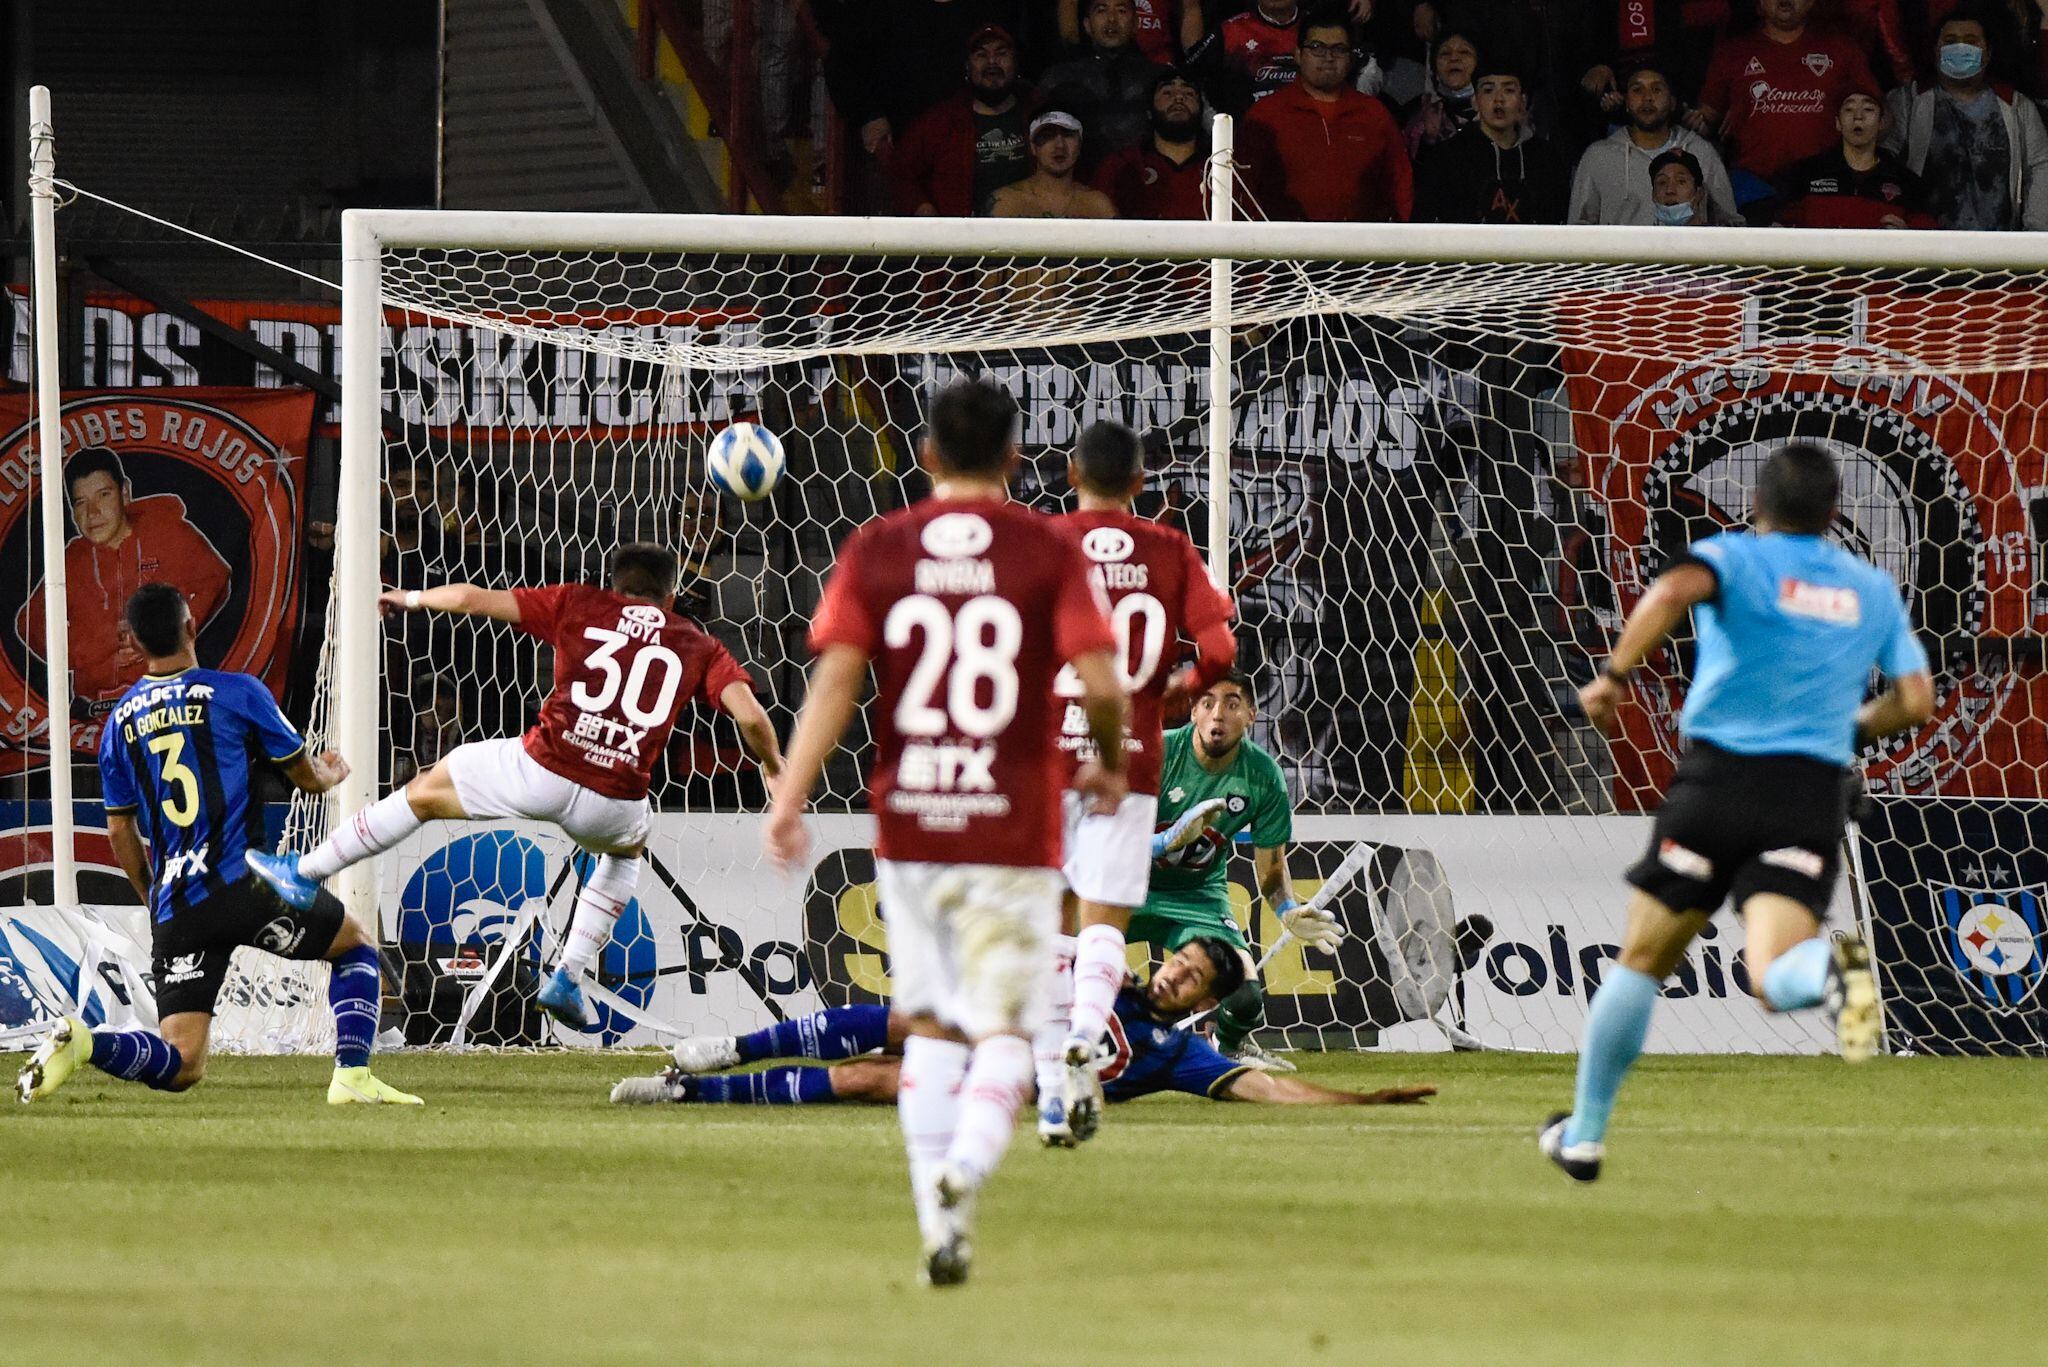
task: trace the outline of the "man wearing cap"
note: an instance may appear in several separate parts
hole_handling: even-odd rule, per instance
[[[1115,207],[1106,195],[1076,180],[1075,171],[1081,153],[1082,131],[1080,120],[1071,112],[1051,108],[1032,119],[1028,130],[1033,171],[1026,177],[997,191],[992,199],[991,216],[1017,218],[1086,218],[1107,219],[1117,217]]]
[[[1047,69],[1041,85],[1047,107],[1072,111],[1085,127],[1088,144],[1085,155],[1090,164],[1107,155],[1139,143],[1146,133],[1150,95],[1162,68],[1144,56],[1132,42],[1137,18],[1132,0],[1085,0],[1082,23],[1087,42],[1076,55]]]
[[[1495,56],[1483,55],[1475,71],[1475,120],[1450,139],[1424,150],[1416,164],[1416,219],[1420,221],[1505,224],[1563,222],[1567,205],[1565,165],[1552,143],[1529,127],[1527,102],[1519,69]]]
[[[1016,43],[1006,28],[990,24],[978,29],[968,40],[965,90],[913,120],[898,145],[890,169],[895,205],[899,213],[961,217],[987,214],[996,190],[1030,173],[1026,113],[1018,97]]]
[[[1656,222],[1650,192],[1649,162],[1666,150],[1683,150],[1694,156],[1705,177],[1709,217],[1716,222],[1734,222],[1739,218],[1728,174],[1717,152],[1703,136],[1675,122],[1677,102],[1669,77],[1659,64],[1644,61],[1625,72],[1622,95],[1626,124],[1584,151],[1575,174],[1567,216],[1567,222],[1648,226]]]
[[[1655,226],[1700,226],[1708,224],[1703,172],[1699,161],[1689,151],[1673,148],[1662,153],[1652,160],[1648,169]]]
[[[1297,52],[1300,79],[1255,103],[1245,121],[1245,146],[1240,157],[1261,188],[1258,197],[1271,216],[1320,221],[1407,221],[1413,211],[1413,173],[1399,128],[1382,103],[1351,86],[1352,35],[1339,10],[1326,19],[1311,19],[1304,27]]]
[[[1925,210],[1923,185],[1897,157],[1878,146],[1887,121],[1884,106],[1867,92],[1853,91],[1842,100],[1836,121],[1842,140],[1836,148],[1795,165],[1780,182],[1778,221],[1785,226],[1817,228],[1933,228],[1936,220]]]
[[[1194,220],[1208,217],[1203,188],[1208,154],[1201,94],[1184,72],[1168,69],[1155,80],[1150,105],[1150,134],[1142,142],[1106,157],[1094,178],[1095,187],[1110,197],[1120,218],[1151,220]]]

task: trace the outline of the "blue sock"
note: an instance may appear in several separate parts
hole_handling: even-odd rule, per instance
[[[1660,988],[1657,979],[1617,964],[1610,967],[1593,999],[1580,1052],[1574,1108],[1564,1134],[1565,1143],[1602,1142],[1616,1094],[1630,1067],[1641,1053]]]
[[[101,1070],[124,1080],[139,1081],[154,1089],[166,1089],[182,1069],[182,1056],[176,1048],[158,1035],[146,1031],[108,1032],[93,1033],[91,1063]]]
[[[1764,999],[1776,1010],[1787,1011],[1808,1008],[1820,1004],[1823,999],[1832,958],[1831,944],[1826,936],[1818,936],[1797,944],[1774,959],[1765,971],[1762,981]]]
[[[741,1062],[749,1063],[767,1059],[806,1058],[830,1061],[852,1057],[882,1049],[886,1045],[888,1008],[880,1005],[858,1005],[828,1009],[782,1022],[737,1038],[736,1047]]]
[[[692,1080],[696,1099],[703,1102],[772,1105],[798,1105],[832,1101],[833,1095],[828,1069],[813,1067],[776,1067],[749,1074],[704,1076]]]
[[[335,1060],[339,1069],[367,1066],[379,1019],[381,984],[378,953],[370,945],[361,945],[331,961],[330,1003],[335,1022],[336,1036]]]

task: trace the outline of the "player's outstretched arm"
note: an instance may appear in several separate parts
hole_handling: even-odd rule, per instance
[[[1899,731],[1923,725],[1933,717],[1935,702],[1935,692],[1930,673],[1920,672],[1895,679],[1883,694],[1865,704],[1857,714],[1857,734],[1860,742],[1875,740]]]
[[[751,688],[745,683],[731,683],[720,693],[720,707],[735,721],[745,745],[771,783],[781,772],[784,762],[779,740],[769,717]]]
[[[145,905],[150,901],[151,878],[146,853],[133,812],[108,812],[107,817],[107,834],[116,858],[131,884]]]
[[[308,750],[284,770],[285,776],[301,791],[314,795],[323,794],[339,784],[351,771],[339,752],[331,750],[317,755]]]
[[[1284,929],[1299,942],[1330,951],[1346,937],[1346,931],[1319,899],[1305,903],[1297,900],[1287,862],[1287,845],[1254,848],[1255,874],[1261,894]]]
[[[791,869],[803,859],[809,844],[801,819],[828,756],[837,747],[853,717],[869,664],[867,653],[852,645],[827,645],[817,661],[780,776],[774,784],[769,812],[763,828],[763,850],[780,868]]]
[[[451,584],[420,590],[387,590],[379,596],[380,613],[387,616],[397,612],[430,611],[461,615],[485,616],[495,620],[515,624],[519,623],[522,615],[516,597],[509,591],[483,589],[469,584]]]
[[[1714,572],[1701,564],[1685,563],[1668,570],[1655,581],[1630,614],[1601,674],[1579,692],[1582,707],[1589,721],[1605,732],[1616,715],[1626,677],[1660,646],[1694,606],[1715,596],[1719,584]]]
[[[1325,1088],[1294,1075],[1248,1070],[1234,1077],[1219,1098],[1223,1100],[1274,1104],[1315,1105],[1371,1105],[1420,1104],[1438,1091],[1432,1085],[1386,1088],[1368,1094]]]

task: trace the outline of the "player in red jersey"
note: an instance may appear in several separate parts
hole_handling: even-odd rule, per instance
[[[921,456],[935,483],[929,499],[864,524],[842,546],[810,633],[818,660],[763,831],[764,850],[785,870],[802,866],[810,846],[802,815],[825,762],[850,724],[870,667],[875,675],[869,801],[877,823],[878,889],[889,938],[895,1006],[909,1018],[899,1103],[929,1285],[956,1285],[967,1277],[974,1197],[1005,1152],[1034,1076],[1032,1037],[1049,1013],[1059,906],[1062,814],[1054,675],[1071,663],[1081,708],[1105,755],[1079,772],[1074,783],[1101,811],[1116,812],[1127,791],[1121,739],[1126,707],[1113,659],[1114,639],[1080,551],[1046,517],[1006,499],[1016,461],[1017,403],[1006,391],[985,381],[961,381],[934,400]]]
[[[540,638],[555,649],[554,687],[525,737],[464,744],[398,791],[361,810],[305,855],[249,855],[250,865],[294,905],[309,904],[317,883],[404,840],[429,819],[525,819],[551,821],[596,860],[577,895],[572,926],[558,966],[539,998],[554,1017],[579,1030],[589,1023],[578,980],[600,953],[637,883],[651,816],[647,796],[654,767],[683,704],[694,701],[721,709],[734,719],[748,748],[772,781],[782,764],[777,738],[747,674],[720,643],[673,609],[679,571],[676,555],[661,546],[629,543],[614,553],[609,590],[576,583],[498,591],[462,584],[384,593],[378,603],[384,613],[421,610],[490,618]]]
[[[1118,643],[1119,681],[1131,698],[1131,717],[1126,740],[1130,792],[1114,815],[1093,815],[1074,793],[1067,798],[1064,877],[1077,903],[1078,940],[1074,965],[1074,1007],[1059,1061],[1040,1060],[1040,1138],[1061,1146],[1090,1137],[1099,1118],[1098,1093],[1088,1071],[1127,973],[1125,936],[1132,914],[1146,899],[1154,843],[1164,704],[1170,689],[1200,693],[1232,667],[1238,647],[1228,625],[1233,604],[1212,582],[1194,546],[1181,530],[1140,517],[1131,508],[1144,486],[1143,450],[1138,436],[1120,423],[1099,421],[1083,431],[1068,465],[1068,480],[1078,493],[1078,509],[1054,520],[1090,563],[1089,575],[1111,604],[1110,621]],[[1073,769],[1096,757],[1086,718],[1078,706],[1068,705],[1059,743],[1066,764]],[[1199,837],[1217,803],[1194,809],[1166,839],[1184,845]],[[1189,670],[1170,676],[1182,637],[1193,640],[1198,656]],[[1077,691],[1071,674],[1062,673],[1056,692],[1068,698]]]

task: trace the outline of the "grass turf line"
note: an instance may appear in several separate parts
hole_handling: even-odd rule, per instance
[[[1436,1080],[1446,1091],[1427,1108],[1279,1110],[1165,1098],[1112,1108],[1100,1139],[1076,1153],[1038,1151],[1026,1130],[984,1200],[975,1280],[961,1292],[931,1293],[914,1283],[915,1236],[894,1112],[878,1108],[608,1107],[605,1086],[653,1057],[415,1055],[385,1060],[379,1071],[430,1100],[426,1112],[324,1106],[324,1060],[222,1058],[196,1093],[169,1098],[89,1073],[53,1099],[0,1117],[10,1294],[0,1304],[0,1361],[26,1363],[482,1364],[535,1362],[812,1364],[1189,1362],[1451,1364],[2041,1363],[2048,1322],[2039,1274],[2048,1257],[2048,1094],[2038,1062],[1885,1058],[1855,1070],[1831,1060],[1650,1058],[1632,1079],[1615,1119],[1607,1177],[1590,1189],[1573,1186],[1536,1156],[1533,1126],[1570,1095],[1570,1059],[1502,1056],[1311,1056],[1307,1074],[1338,1086]]]

